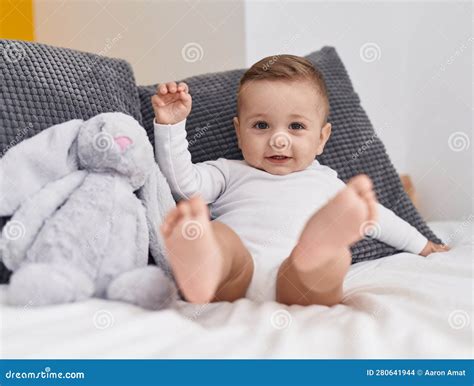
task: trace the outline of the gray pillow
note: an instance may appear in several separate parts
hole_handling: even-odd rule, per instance
[[[26,139],[53,125],[76,118],[87,119],[99,113],[116,111],[127,113],[141,122],[140,106],[133,73],[129,64],[125,61],[67,49],[20,41],[0,40],[0,158],[11,147],[22,140]],[[0,264],[0,283],[8,281],[9,272]],[[6,218],[0,219],[0,230]]]
[[[306,57],[322,72],[327,85],[331,110],[329,118],[333,128],[331,137],[327,144],[324,153],[317,159],[323,164],[327,165],[337,171],[341,179],[345,181],[357,174],[364,173],[371,177],[379,201],[414,226],[429,239],[437,243],[441,242],[428,227],[404,191],[398,175],[387,154],[383,144],[376,134],[365,112],[344,66],[334,47],[324,47]],[[193,98],[193,109],[187,121],[187,137],[193,162],[200,162],[224,157],[230,159],[242,159],[242,155],[237,143],[232,121],[236,111],[236,93],[239,81],[245,69],[200,75],[181,80],[187,83]],[[375,239],[365,238],[352,246],[353,263],[380,258],[399,252],[394,248]],[[153,144],[153,121],[154,115],[149,98],[155,93],[156,85],[139,87],[143,123]]]

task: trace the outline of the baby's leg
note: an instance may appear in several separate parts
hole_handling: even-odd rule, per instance
[[[233,301],[245,296],[249,284],[253,273],[253,264],[251,256],[236,233],[226,225],[217,221],[210,221],[208,207],[200,197],[194,197],[187,201],[180,201],[177,206],[167,216],[161,228],[171,266],[179,287],[187,301],[194,303],[205,303],[213,301]]]
[[[376,200],[370,179],[364,175],[359,175],[349,181],[346,188],[340,192],[322,208],[310,218],[304,229],[300,239],[290,255],[282,264],[279,270],[277,281],[277,301],[287,304],[294,304],[307,305],[311,304],[334,305],[342,301],[343,289],[343,281],[351,263],[350,245],[364,237],[363,229],[366,222],[376,220]]]

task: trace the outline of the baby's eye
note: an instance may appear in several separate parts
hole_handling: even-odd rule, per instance
[[[294,130],[300,130],[306,128],[303,125],[297,122],[294,122],[290,124],[290,128]]]
[[[264,129],[268,128],[268,124],[266,122],[262,121],[257,121],[259,122],[255,123],[253,127],[256,128],[260,129]]]

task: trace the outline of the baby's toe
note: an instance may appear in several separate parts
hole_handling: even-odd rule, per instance
[[[438,244],[437,247],[438,250],[441,251],[449,251],[450,249],[450,247],[448,245],[444,244]]]
[[[177,207],[175,207],[167,214],[165,218],[163,223],[160,228],[162,232],[166,235],[169,234],[176,225],[179,220],[181,216],[181,214]]]
[[[208,216],[208,208],[206,204],[203,199],[199,196],[194,196],[189,200],[192,216],[195,217]]]
[[[162,223],[159,228],[159,229],[161,233],[164,238],[168,238],[169,237],[171,233],[171,229],[166,223]]]
[[[363,174],[361,174],[351,178],[348,182],[348,185],[354,189],[360,196],[364,196],[367,192],[368,193],[372,191],[372,182],[368,176]]]
[[[179,207],[177,206],[173,208],[167,216],[165,221],[171,226],[172,226],[177,223],[182,215],[182,213]]]
[[[191,208],[188,200],[182,200],[178,203],[177,207],[181,216],[181,219],[184,220],[188,218],[191,214]]]
[[[378,217],[378,214],[377,201],[374,194],[374,197],[369,199],[366,201],[368,206],[368,220],[371,221],[376,221]]]
[[[361,174],[350,179],[347,185],[352,188],[359,197],[360,198],[365,201],[368,210],[367,217],[366,221],[376,221],[378,216],[377,215],[377,202],[376,195],[373,189],[373,185],[371,179],[367,175]]]
[[[371,189],[367,191],[365,191],[362,195],[361,193],[361,198],[365,200],[369,206],[371,206],[376,205],[378,201],[377,200],[375,192]]]

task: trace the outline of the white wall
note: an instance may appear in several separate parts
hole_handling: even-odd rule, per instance
[[[125,58],[133,65],[138,84],[150,84],[207,72],[218,71],[248,66],[264,56],[285,53],[305,55],[325,45],[335,46],[346,66],[368,114],[399,172],[410,174],[417,190],[422,214],[428,219],[462,219],[472,212],[472,68],[472,3],[440,2],[436,3],[380,2],[341,2],[279,1],[275,2],[247,0],[221,1],[134,1],[128,0],[108,1],[79,0],[75,1],[35,0],[36,37],[40,42]],[[378,53],[373,62],[359,52],[366,43],[374,43]],[[451,150],[462,144],[470,146],[464,151]],[[450,149],[448,138],[458,132],[465,133],[455,135]]]
[[[132,64],[138,84],[151,84],[184,78],[195,74],[232,69],[244,66],[244,3],[240,1],[223,2],[191,0],[187,1],[78,0],[72,1],[46,0],[36,0],[34,4],[36,40],[40,42],[97,53],[107,56],[124,58]]]
[[[260,2],[248,0],[245,9],[247,62],[248,66],[265,56],[281,53],[305,55],[325,45],[335,46],[341,57],[361,98],[362,103],[398,170],[411,176],[418,194],[421,212],[428,220],[443,219],[462,219],[472,213],[472,96],[472,5],[468,3],[442,2],[438,3],[376,2]],[[459,147],[467,149],[463,151],[452,151]],[[451,149],[448,140],[453,133]]]

